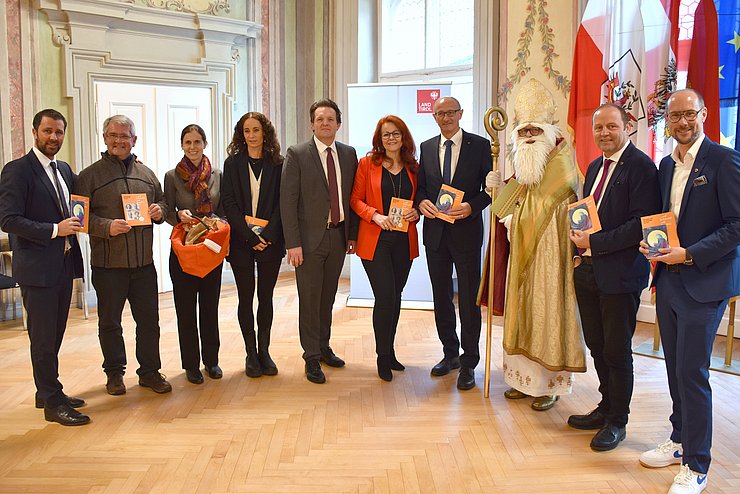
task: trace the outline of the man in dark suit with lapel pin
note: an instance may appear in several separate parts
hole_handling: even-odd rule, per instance
[[[657,178],[657,169],[652,160],[629,141],[627,133],[628,117],[624,108],[608,103],[597,108],[592,117],[593,138],[603,155],[590,163],[585,176],[583,196],[594,196],[602,229],[591,234],[571,229],[570,237],[582,258],[574,272],[574,283],[585,341],[591,352],[599,380],[599,388],[602,398],[596,409],[585,415],[571,415],[568,420],[569,426],[583,430],[598,430],[591,442],[591,448],[597,451],[613,450],[626,436],[626,427],[634,381],[632,352],[631,347],[642,290],[647,286],[649,277],[649,262],[639,251],[639,243],[642,238],[641,217],[658,213],[660,209],[660,191]]]
[[[657,264],[653,282],[656,287],[656,309],[663,347],[673,411],[670,417],[672,431],[669,440],[640,456],[640,462],[646,467],[659,467],[682,463],[669,493],[699,493],[707,486],[707,474],[711,459],[712,409],[709,364],[716,333],[729,299],[740,294],[740,152],[717,144],[704,135],[702,126],[708,114],[702,96],[693,90],[685,89],[672,94],[667,104],[666,119],[669,130],[676,143],[673,153],[662,160],[658,169],[664,212],[673,212],[676,217],[680,247],[673,246],[660,250],[661,254],[653,259]],[[647,254],[647,244],[641,242],[641,252]]]
[[[474,370],[480,360],[479,349],[481,314],[475,300],[480,280],[483,223],[481,213],[490,203],[490,198],[485,191],[485,178],[492,165],[489,141],[479,136],[465,132],[459,126],[463,111],[458,100],[452,97],[442,97],[434,103],[434,117],[441,131],[441,136],[437,136],[422,143],[418,179],[417,202],[424,217],[423,236],[432,288],[437,332],[443,345],[444,357],[430,372],[435,376],[447,375],[452,369],[460,368],[457,383],[458,389],[467,390],[475,386]],[[463,203],[446,214],[456,220],[452,224],[437,218],[438,210],[435,204],[443,183],[464,191]],[[460,338],[457,337],[452,274],[453,264],[458,276],[458,305],[461,324]],[[459,355],[461,345],[464,353]]]
[[[44,409],[45,420],[70,426],[90,423],[90,418],[74,409],[86,404],[82,399],[65,395],[58,379],[58,354],[65,331],[70,305],[73,279],[82,276],[83,269],[81,251],[75,234],[83,228],[79,219],[69,213],[70,193],[73,189],[76,177],[67,163],[55,159],[63,143],[67,124],[63,115],[55,110],[47,109],[36,114],[33,120],[34,147],[28,154],[5,165],[0,178],[0,227],[12,236],[13,243],[13,276],[19,283],[26,312],[34,381],[36,386],[35,407]]]
[[[326,379],[319,362],[334,367],[342,367],[346,363],[334,353],[329,344],[331,332],[332,309],[345,256],[354,252],[359,220],[350,207],[350,196],[358,161],[355,149],[336,141],[336,134],[341,125],[341,111],[335,102],[329,99],[321,99],[310,106],[310,119],[313,137],[306,142],[292,146],[287,150],[280,190],[280,208],[287,251],[287,262],[295,267],[299,301],[299,331],[307,379],[314,383],[324,383]]]

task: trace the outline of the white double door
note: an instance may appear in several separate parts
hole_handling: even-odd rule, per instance
[[[179,87],[110,82],[96,82],[95,87],[96,127],[98,152],[107,150],[102,135],[104,120],[108,117],[117,114],[127,115],[135,123],[138,140],[132,152],[147,166],[155,172],[163,188],[165,173],[176,166],[183,154],[180,143],[181,130],[194,122],[201,126],[209,137],[213,135],[214,118],[212,112],[211,89],[202,87]],[[168,265],[170,246],[169,238],[172,228],[169,224],[154,225],[154,261],[158,274],[158,292],[170,291],[172,286]],[[218,162],[212,159],[213,166],[221,166]]]

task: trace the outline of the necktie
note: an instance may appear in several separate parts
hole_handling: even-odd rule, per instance
[[[451,183],[451,164],[452,154],[451,147],[454,142],[450,140],[446,140],[444,144],[445,144],[444,158],[443,163],[443,183],[450,185]]]
[[[58,177],[58,170],[56,161],[51,161],[50,165],[51,165],[53,172],[54,180],[57,193],[57,197],[59,201],[62,212],[65,219],[70,217],[69,209],[65,200],[63,190],[60,181]]]
[[[602,194],[603,190],[609,170],[610,166],[614,163],[612,159],[605,159],[604,161],[601,179],[598,184],[592,195],[597,206]]]
[[[340,221],[340,211],[338,187],[337,180],[337,176],[334,159],[333,160],[332,148],[327,147],[327,176],[329,188],[330,202],[330,220],[332,225],[337,225]]]

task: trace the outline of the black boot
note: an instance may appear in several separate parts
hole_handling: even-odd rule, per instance
[[[396,357],[395,352],[394,350],[391,350],[390,361],[390,368],[393,370],[399,371],[403,371],[405,370],[405,366],[398,361]]]
[[[390,356],[383,356],[379,355],[377,358],[377,362],[378,376],[383,380],[388,382],[392,381],[393,377],[391,370],[390,361]]]
[[[278,370],[276,365],[269,354],[270,334],[270,329],[260,328],[258,331],[258,344],[259,348],[258,355],[258,359],[264,375],[273,376],[278,374]]]
[[[247,355],[245,365],[246,369],[245,372],[247,376],[252,378],[261,377],[263,373],[258,356],[254,331],[251,331],[249,335],[245,335],[245,343]]]

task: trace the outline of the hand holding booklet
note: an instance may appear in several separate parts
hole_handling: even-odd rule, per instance
[[[124,218],[130,226],[138,226],[151,225],[151,218],[149,212],[149,206],[146,194],[142,193],[138,193],[136,194],[123,194],[121,195],[124,213]]]
[[[70,197],[71,214],[79,219],[82,228],[81,232],[87,233],[89,230],[89,197],[72,194]]]
[[[597,232],[602,229],[595,202],[592,196],[587,197],[568,206],[568,213],[571,230],[579,230],[589,234]]]
[[[390,204],[388,217],[394,225],[391,230],[398,231],[408,232],[409,222],[403,216],[406,212],[413,208],[413,201],[410,200],[393,197]]]
[[[456,189],[446,184],[443,184],[439,192],[435,205],[438,210],[437,218],[450,223],[454,223],[455,219],[448,215],[451,210],[460,206],[464,195],[464,191]]]
[[[673,247],[680,247],[680,245],[677,233],[677,228],[674,214],[670,212],[641,217],[643,240],[648,246],[648,251],[647,258],[651,258],[662,255],[658,249]]]

